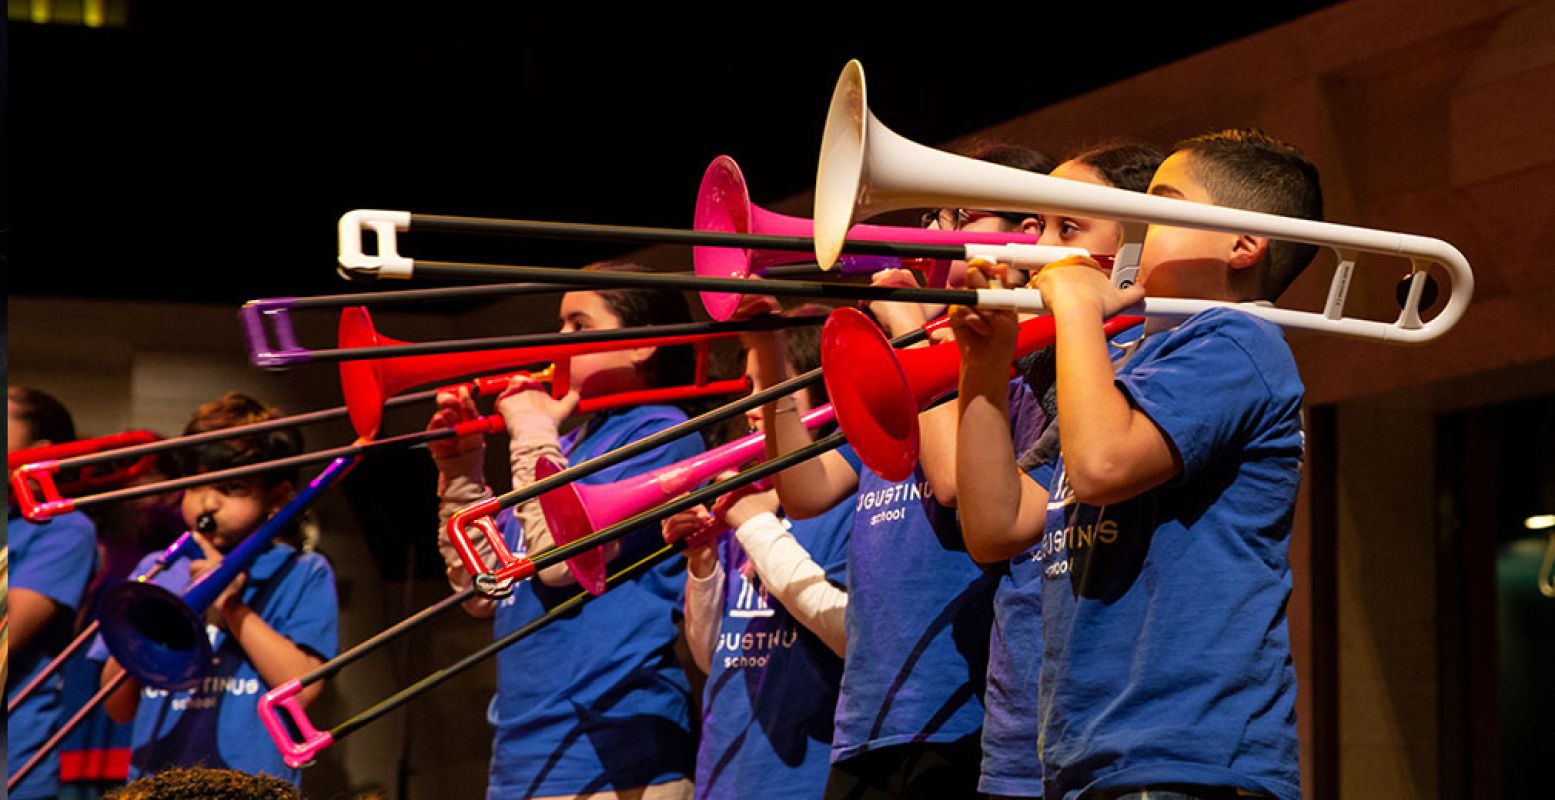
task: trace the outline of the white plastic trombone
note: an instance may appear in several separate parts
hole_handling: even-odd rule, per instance
[[[1150,195],[1041,175],[944,152],[907,140],[886,127],[868,110],[863,66],[856,59],[846,65],[833,94],[822,144],[815,197],[814,230],[817,261],[826,269],[836,262],[847,231],[855,222],[895,209],[935,207],[967,207],[998,211],[1047,211],[1267,237],[1328,247],[1336,250],[1339,262],[1322,312],[1292,310],[1249,303],[1229,304],[1282,326],[1356,338],[1404,344],[1421,344],[1439,337],[1462,319],[1473,293],[1473,276],[1468,262],[1455,247],[1437,238],[1286,217]],[[1358,254],[1373,253],[1406,258],[1412,263],[1409,287],[1399,318],[1392,323],[1344,317],[1343,308]],[[979,291],[979,304],[1025,311],[1043,311],[1039,293],[1028,289],[992,289]],[[1450,295],[1444,308],[1428,322],[1420,317],[1431,264],[1441,267],[1450,279]],[[1182,317],[1228,303],[1167,298],[1146,298],[1143,312],[1150,316]]]

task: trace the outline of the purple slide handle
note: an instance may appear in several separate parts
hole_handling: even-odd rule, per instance
[[[295,770],[314,762],[318,753],[333,744],[333,737],[327,732],[321,732],[314,727],[296,697],[302,687],[298,680],[292,679],[264,694],[258,704],[258,711],[262,722],[287,765]],[[277,706],[283,708],[304,739],[302,743],[294,741],[278,713]]]
[[[283,369],[312,360],[309,353],[297,340],[287,311],[295,306],[295,298],[271,298],[250,301],[240,309],[239,316],[249,347],[251,362],[256,366],[268,369]],[[266,332],[266,319],[273,328],[278,345],[272,347]]]

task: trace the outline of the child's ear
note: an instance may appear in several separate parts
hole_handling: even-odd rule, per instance
[[[1244,269],[1255,265],[1262,261],[1268,250],[1270,240],[1266,237],[1246,235],[1238,235],[1233,242],[1227,265],[1233,269]]]
[[[630,352],[630,356],[636,368],[641,371],[649,360],[651,359],[656,351],[655,347],[642,347],[638,348],[633,348]]]

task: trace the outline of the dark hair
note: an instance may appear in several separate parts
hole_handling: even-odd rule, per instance
[[[820,345],[822,325],[812,325],[788,328],[783,333],[785,353],[797,376],[821,367]],[[818,303],[806,303],[783,312],[784,317],[826,316],[834,309]],[[829,401],[823,381],[811,385],[808,392],[812,407],[821,405]]]
[[[1085,149],[1067,159],[1091,167],[1109,186],[1139,192],[1145,192],[1161,162],[1165,159],[1165,153],[1150,145],[1126,141],[1109,141]]]
[[[70,413],[60,401],[51,395],[38,389],[18,386],[8,388],[8,400],[18,406],[18,420],[27,424],[30,442],[48,441],[53,444],[61,444],[73,441],[77,438],[75,427]]]
[[[295,786],[276,777],[260,774],[250,774],[228,769],[195,767],[169,769],[142,777],[108,794],[106,800],[304,800],[304,796]]]
[[[180,474],[189,475],[254,464],[300,454],[303,447],[302,436],[294,429],[287,428],[198,445],[183,451],[178,458],[177,470]],[[233,391],[198,407],[183,430],[184,435],[220,430],[282,417],[281,410],[263,404],[255,398]],[[296,483],[298,475],[296,468],[263,473],[260,477],[265,486],[274,486],[287,481]]]
[[[1318,169],[1293,147],[1254,129],[1228,129],[1180,141],[1174,149],[1190,156],[1189,168],[1217,204],[1243,209],[1305,219],[1319,220],[1324,214]],[[1260,273],[1259,294],[1262,299],[1275,300],[1294,281],[1318,251],[1315,245],[1271,239]]]
[[[1055,162],[1045,154],[1037,150],[1017,145],[995,142],[981,141],[974,144],[963,152],[965,156],[992,163],[1036,173],[1048,173],[1056,166]],[[1013,226],[1018,226],[1033,214],[1021,212],[991,212]]]
[[[689,323],[692,319],[683,294],[678,291],[666,289],[626,288],[592,290],[601,297],[611,312],[620,320],[622,327],[637,327]],[[654,355],[643,365],[645,383],[651,388],[691,384],[695,377],[695,356],[693,347],[689,345],[656,348]],[[646,273],[654,271],[641,264],[622,261],[607,261],[591,264],[582,269],[588,271],[601,271]]]
[[[1040,151],[1022,146],[1005,143],[980,141],[965,150],[962,154],[968,157],[1031,172],[1048,173],[1057,165],[1052,159]]]

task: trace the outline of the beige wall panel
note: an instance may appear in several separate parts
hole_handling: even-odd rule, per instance
[[[1349,406],[1341,408],[1338,554],[1339,616],[1338,620],[1339,722],[1342,797],[1437,797],[1435,613],[1434,510],[1428,490],[1434,483],[1432,416],[1427,412],[1379,410]]]

